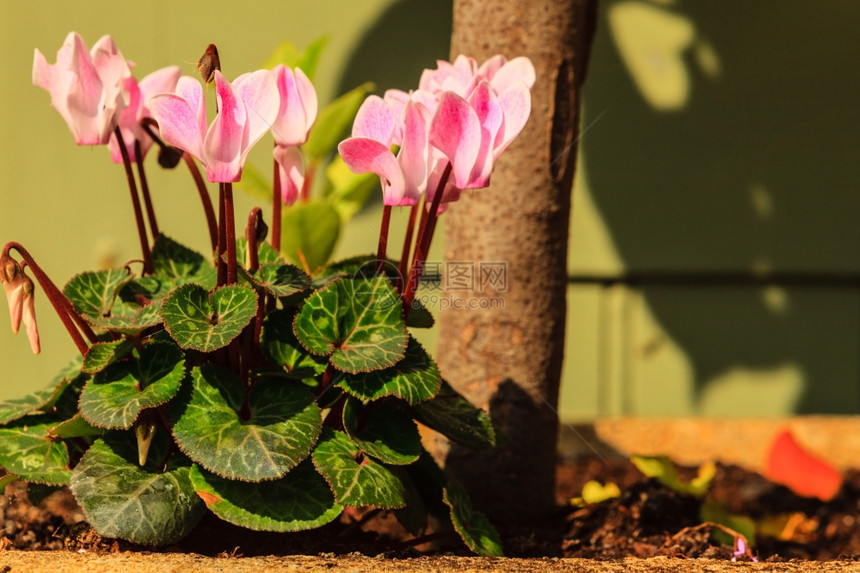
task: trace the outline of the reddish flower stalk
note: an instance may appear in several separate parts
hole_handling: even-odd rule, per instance
[[[398,294],[402,293],[411,249],[415,222],[418,209],[420,204],[416,204],[411,207],[399,263],[398,274],[395,286]]]
[[[405,286],[402,298],[404,317],[408,317],[423,271],[424,266],[431,242],[439,207],[444,190],[452,171],[452,165],[449,161],[442,174],[430,208],[423,217],[416,240],[416,248],[408,280]]]
[[[385,205],[383,209],[379,238],[377,253],[377,257],[376,274],[379,275],[384,271],[387,253],[388,236],[390,227],[391,205]]]
[[[258,206],[250,211],[245,231],[245,235],[248,255],[246,260],[247,270],[250,273],[255,272],[259,266],[258,243],[265,236],[265,225],[262,219],[262,211]],[[261,239],[260,235],[264,235]]]
[[[270,245],[280,253],[281,235],[281,223],[282,199],[280,189],[280,168],[277,160],[273,160],[273,166],[272,221],[272,232],[270,240]]]
[[[98,342],[98,338],[90,327],[76,311],[69,300],[38,265],[30,254],[23,246],[16,242],[9,242],[5,247],[0,259],[6,259],[10,250],[13,249],[18,252],[27,265],[32,271],[34,276],[65,327],[82,356],[86,354],[89,348],[81,333],[92,343]]]
[[[225,227],[224,236],[226,243],[227,269],[227,284],[235,284],[237,280],[236,237],[235,231],[234,208],[232,183],[226,182],[220,184],[223,188],[224,216],[225,214],[224,223]]]
[[[218,286],[223,286],[227,284],[227,270],[225,258],[226,248],[226,224],[225,191],[223,183],[219,183],[219,209],[218,240],[216,252],[217,283]]]
[[[148,241],[136,183],[131,165],[131,161],[127,150],[123,144],[119,146],[121,152],[130,193],[141,247],[144,265],[144,274],[151,274],[153,270],[152,258]],[[115,134],[118,140],[122,142],[122,135],[119,128],[115,128]]]
[[[140,181],[142,194],[146,210],[150,229],[153,241],[159,237],[160,233],[150,193],[143,163],[143,154],[140,140],[135,140],[134,146],[135,160],[138,171],[138,177]]]

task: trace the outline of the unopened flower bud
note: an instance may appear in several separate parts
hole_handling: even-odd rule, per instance
[[[209,44],[206,49],[203,55],[198,62],[198,70],[205,83],[211,83],[214,79],[215,70],[221,71],[220,61],[217,48],[214,44]]]

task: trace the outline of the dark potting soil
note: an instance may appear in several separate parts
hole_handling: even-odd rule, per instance
[[[715,540],[716,527],[701,521],[702,500],[677,493],[645,477],[624,458],[582,458],[559,463],[557,474],[557,512],[544,523],[499,527],[508,557],[581,557],[599,559],[654,556],[732,558],[733,547]],[[404,532],[388,512],[350,513],[339,521],[312,532],[281,534],[251,532],[228,524],[209,514],[190,536],[174,546],[155,549],[101,537],[86,524],[82,513],[67,489],[56,491],[34,505],[29,499],[41,493],[16,483],[9,486],[0,501],[0,547],[30,550],[64,550],[93,552],[138,551],[180,551],[212,556],[306,555],[359,553],[409,558],[422,552],[469,554],[453,535],[438,534],[417,540]],[[748,517],[756,522],[758,534],[753,552],[762,561],[860,559],[860,471],[847,472],[841,492],[830,502],[800,497],[752,472],[733,466],[719,466],[708,495],[729,513]],[[622,491],[620,497],[578,508],[568,502],[579,494],[587,480],[616,483]],[[689,478],[696,474],[693,468],[680,471]]]

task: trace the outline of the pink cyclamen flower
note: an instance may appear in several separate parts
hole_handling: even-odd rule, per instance
[[[215,88],[219,111],[207,129],[205,102],[203,88],[197,80],[188,76],[180,77],[174,94],[160,94],[150,99],[150,109],[159,126],[164,141],[191,154],[205,166],[209,182],[234,182],[240,180],[244,164],[251,149],[269,129],[278,112],[279,102],[277,87],[270,71],[262,70],[240,76],[231,85],[217,69],[214,74]]]
[[[294,146],[280,145],[276,145],[273,152],[274,158],[278,165],[279,172],[280,192],[283,203],[289,206],[294,204],[298,198],[301,190],[304,184],[304,166],[303,157],[299,149]]]
[[[21,323],[23,323],[27,332],[31,349],[35,355],[40,352],[40,340],[35,316],[34,289],[32,281],[26,276],[21,268],[9,258],[3,266],[2,273],[0,280],[3,284],[9,307],[12,331],[16,334],[19,332]]]
[[[179,66],[170,66],[155,71],[148,75],[138,82],[136,78],[131,76],[125,80],[125,88],[129,95],[128,106],[118,115],[118,126],[122,134],[123,140],[132,162],[136,161],[135,150],[135,141],[140,141],[142,160],[154,142],[141,126],[141,120],[153,117],[149,107],[150,99],[157,94],[174,92],[181,73]],[[111,158],[114,163],[121,163],[123,158],[114,133],[110,138],[109,147],[111,154]]]
[[[58,52],[56,64],[50,65],[39,50],[35,49],[32,80],[35,85],[49,92],[52,105],[66,121],[78,145],[97,145],[106,144],[117,123],[117,115],[127,104],[127,95],[124,89],[125,80],[131,76],[129,65],[119,51],[110,36],[103,36],[89,52],[84,41],[76,32],[71,32]]]
[[[297,146],[306,142],[310,131],[317,117],[318,109],[317,94],[311,82],[300,68],[293,70],[283,65],[278,65],[271,72],[276,82],[280,99],[280,104],[276,118],[272,123],[271,128],[276,144],[280,145]]]
[[[381,97],[373,95],[367,98],[360,108],[353,125],[352,137],[339,143],[338,149],[341,157],[354,173],[374,173],[380,177],[383,193],[383,204],[390,206],[415,205],[426,191],[432,156],[428,142],[430,115],[424,105],[411,99],[404,106],[402,120],[399,112]],[[399,138],[400,148],[396,157],[390,147]]]

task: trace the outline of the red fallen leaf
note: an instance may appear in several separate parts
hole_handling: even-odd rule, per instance
[[[786,486],[798,495],[818,498],[825,502],[833,499],[840,489],[842,482],[842,476],[831,464],[807,451],[798,443],[789,430],[784,430],[778,434],[767,455],[765,467],[765,476],[772,481]]]

